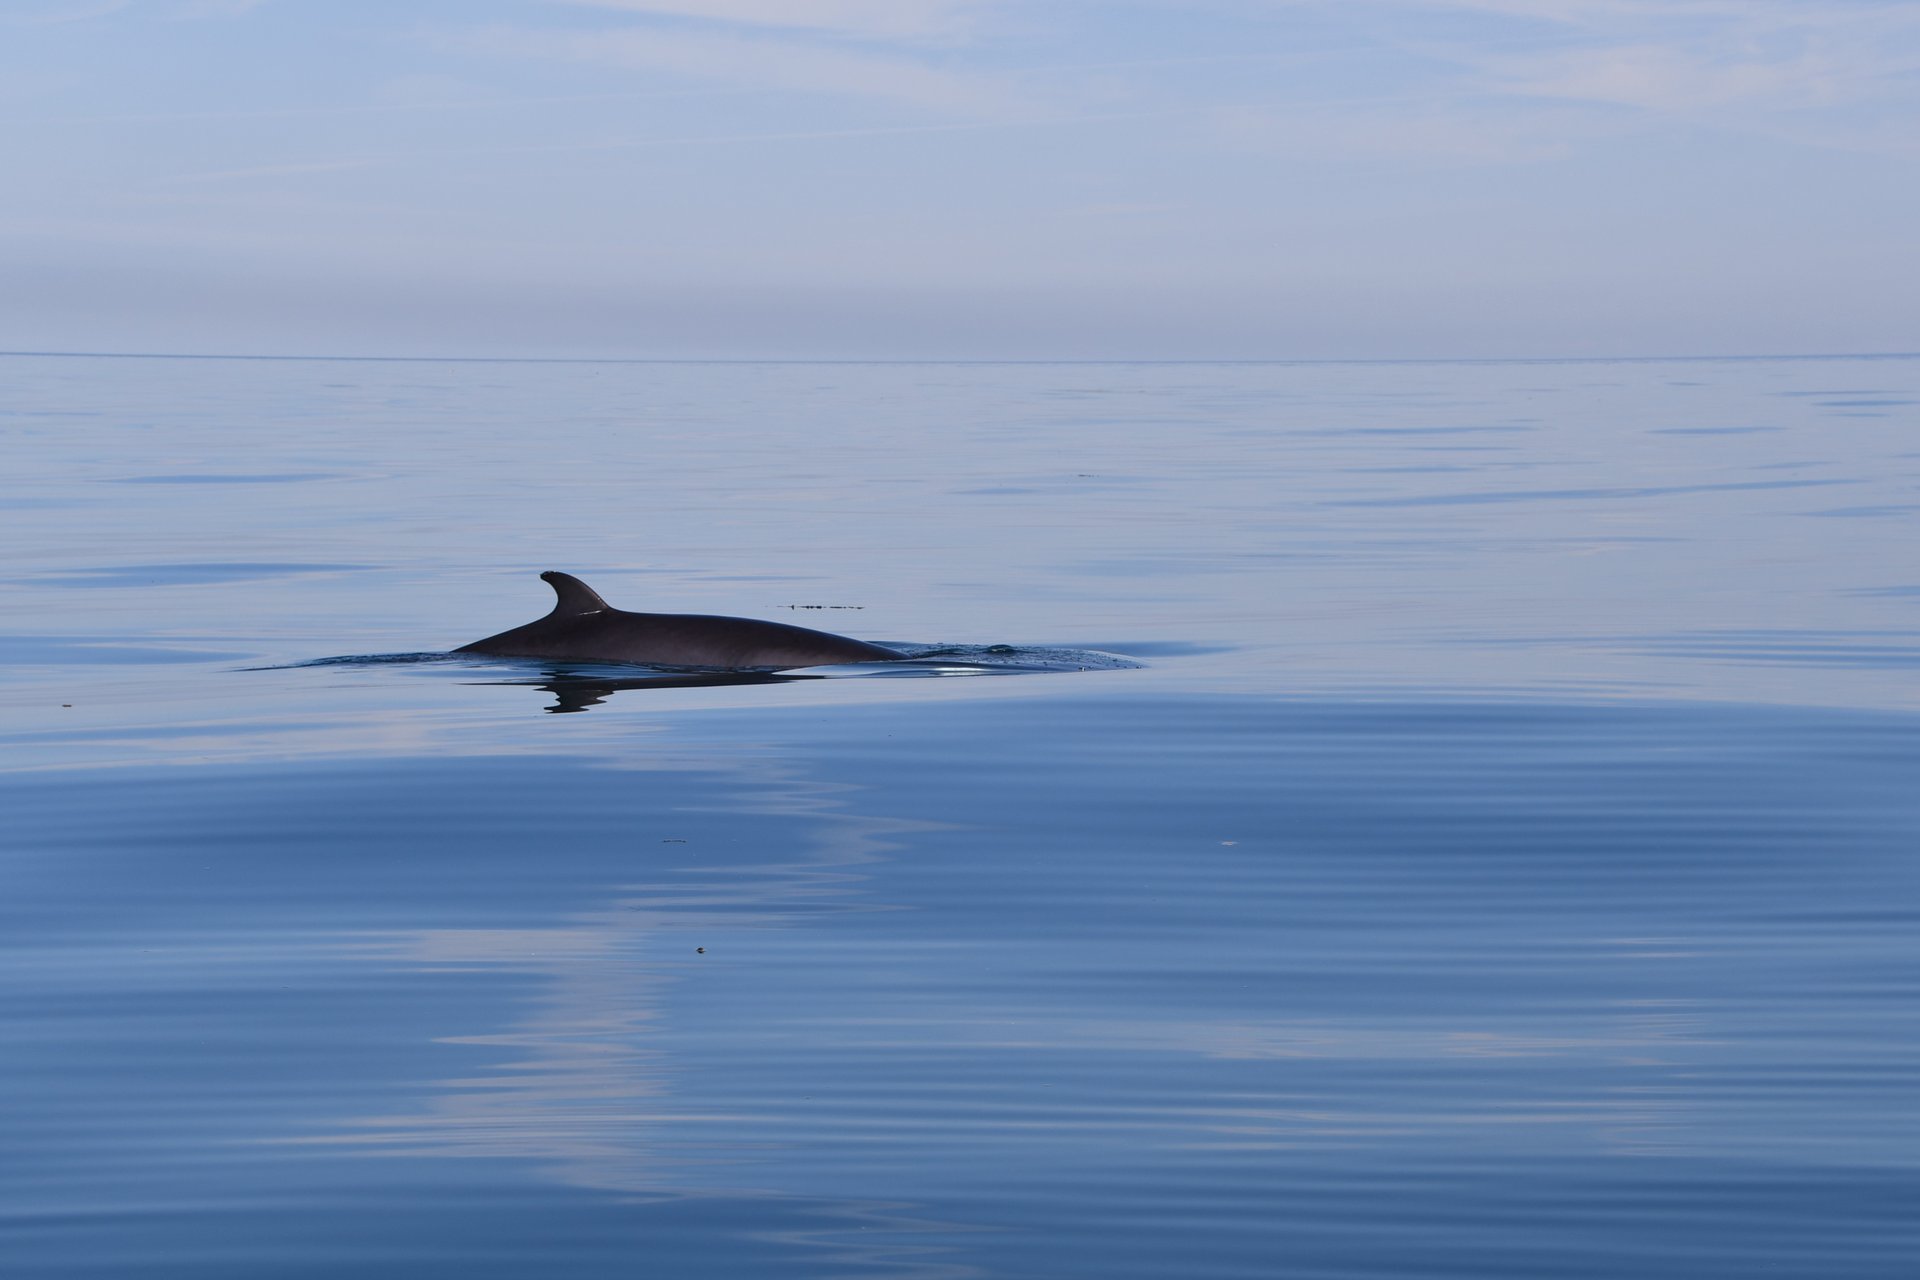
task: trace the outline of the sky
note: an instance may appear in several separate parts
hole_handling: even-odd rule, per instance
[[[0,350],[715,359],[1363,359],[1913,352],[1920,343],[1920,0],[0,0]]]

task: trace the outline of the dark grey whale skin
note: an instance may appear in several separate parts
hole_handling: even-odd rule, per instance
[[[550,571],[540,574],[559,597],[553,611],[539,620],[460,647],[453,652],[500,656],[714,668],[780,669],[831,664],[904,660],[903,654],[876,645],[788,624],[722,616],[639,613],[613,608],[581,580],[563,572]]]

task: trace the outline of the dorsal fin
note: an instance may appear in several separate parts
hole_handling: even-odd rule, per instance
[[[571,616],[608,610],[610,606],[589,586],[574,576],[559,571],[546,571],[539,576],[555,590],[558,599],[551,616]]]

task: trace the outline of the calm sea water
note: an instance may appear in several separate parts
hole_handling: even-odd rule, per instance
[[[1350,365],[629,365],[0,357],[0,708],[0,1267],[8,1277],[1908,1277],[1920,1256],[1920,360]],[[1099,652],[1133,659],[1091,669],[686,687],[508,661],[300,664],[317,658],[443,651],[546,611],[545,568],[574,571],[627,608],[752,614],[890,642]]]

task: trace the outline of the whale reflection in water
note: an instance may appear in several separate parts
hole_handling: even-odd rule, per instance
[[[527,687],[552,695],[556,702],[545,709],[551,713],[580,712],[598,705],[620,692],[672,689],[770,685],[844,678],[812,673],[736,671],[669,671],[631,676],[590,668],[545,667],[525,678],[466,681],[475,685]],[[898,678],[944,678],[1027,674],[1076,668],[1048,665],[942,660],[906,660],[883,672],[860,673]]]
[[[478,681],[473,684],[530,687],[552,695],[556,701],[545,709],[551,713],[581,712],[600,704],[620,691],[777,684],[805,680],[819,680],[827,677],[765,672],[663,673],[648,677],[626,677],[549,668],[536,678]]]

